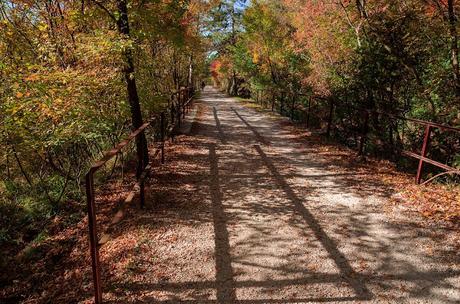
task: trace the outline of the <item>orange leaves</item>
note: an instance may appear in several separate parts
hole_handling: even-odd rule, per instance
[[[285,0],[283,1],[290,12],[292,17],[292,24],[296,29],[293,43],[297,51],[308,51],[310,55],[312,69],[309,77],[302,80],[302,83],[312,86],[316,94],[323,95],[328,95],[330,90],[331,85],[329,79],[331,72],[338,68],[339,63],[347,62],[352,50],[348,42],[354,40],[351,38],[354,34],[347,21],[346,11],[350,1],[335,2],[321,1],[313,1]]]
[[[17,99],[18,98],[19,99],[23,97],[29,97],[31,96],[31,92],[27,91],[24,93],[20,91],[17,91],[15,95]]]
[[[212,61],[210,65],[211,76],[216,83],[220,83],[220,79],[221,75],[222,74],[220,70],[222,66],[222,62],[220,60],[216,59],[217,60]]]
[[[14,96],[18,99],[20,99],[24,97],[29,97],[31,96],[31,92],[26,88],[27,89],[22,88],[22,90],[20,90],[21,86],[18,82],[14,82],[11,87],[14,89]],[[38,79],[38,75],[36,74],[32,74],[23,78],[24,80],[24,82],[30,82],[37,81]],[[24,91],[25,89],[25,93]]]
[[[385,180],[385,183],[396,189],[403,189],[400,194],[402,200],[398,200],[395,204],[399,205],[402,204],[409,209],[417,212],[424,217],[437,221],[446,221],[454,223],[460,219],[460,188],[458,187],[452,188],[447,185],[437,184],[429,184],[425,186],[419,186],[414,184],[413,180],[413,176],[410,176],[399,174]]]
[[[32,81],[37,81],[39,78],[38,74],[34,73],[35,74],[32,74],[24,78],[25,81],[29,81],[34,82]]]

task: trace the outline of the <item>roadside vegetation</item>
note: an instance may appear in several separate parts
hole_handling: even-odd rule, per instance
[[[92,162],[101,157],[103,151],[114,145],[164,107],[171,93],[183,87],[194,85],[205,74],[206,44],[199,32],[199,20],[205,5],[199,2],[179,1],[0,1],[0,114],[1,122],[0,139],[2,143],[0,154],[0,246],[2,250],[1,269],[7,269],[20,251],[47,239],[51,224],[58,218],[62,219],[60,229],[73,225],[83,217],[85,209],[84,200],[84,176]],[[114,163],[109,164],[100,178],[107,178],[130,161],[132,147]],[[8,278],[9,271],[0,271]],[[145,149],[145,140],[140,149]]]
[[[252,99],[297,121],[308,122],[309,127],[320,128],[346,145],[357,148],[360,154],[387,158],[397,162],[401,167],[413,170],[415,163],[400,155],[401,150],[420,151],[423,139],[424,126],[393,118],[389,115],[426,120],[456,127],[460,127],[460,82],[458,60],[458,4],[453,0],[369,1],[315,1],[285,0],[281,1],[259,0],[244,6],[245,1],[227,1],[245,9],[235,10],[232,5],[218,7],[214,13],[224,15],[223,29],[212,37],[218,51],[210,67],[214,83],[233,95]],[[460,133],[433,129],[428,157],[455,168],[460,168]],[[448,182],[458,182],[458,175],[446,175],[435,181]],[[440,172],[435,168],[429,168],[426,179]]]
[[[63,253],[52,250],[59,233],[72,240],[62,246],[70,250],[85,228],[84,177],[90,165],[109,149],[166,106],[172,93],[186,86],[200,87],[204,81],[217,87],[228,94],[255,103],[258,110],[277,112],[308,128],[312,133],[327,135],[324,144],[339,143],[356,151],[356,159],[347,154],[347,158],[364,166],[379,166],[377,159],[401,174],[388,183],[405,188],[405,202],[426,216],[457,225],[460,218],[460,177],[454,172],[437,177],[441,169],[426,164],[423,181],[436,177],[430,187],[420,187],[408,182],[419,163],[400,154],[404,150],[420,152],[426,128],[395,116],[423,120],[460,128],[460,77],[458,39],[460,5],[454,0],[356,0],[145,0],[0,0],[0,189],[0,284],[5,286],[35,272],[30,266],[38,261],[51,260],[56,266]],[[432,128],[427,157],[460,170],[460,133]],[[119,188],[124,189],[124,177],[133,173],[132,158],[136,150],[146,155],[147,139],[141,138],[108,165],[97,179],[120,179]],[[111,188],[102,193],[109,196],[115,191]]]

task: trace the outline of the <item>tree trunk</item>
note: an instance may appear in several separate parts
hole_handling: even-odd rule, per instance
[[[21,162],[17,152],[13,144],[11,144],[12,151],[18,165],[23,176],[26,180],[30,187],[31,185],[32,187],[32,182],[31,178],[28,175],[23,166]]]
[[[280,98],[280,113],[283,117],[284,113],[284,104],[285,94],[286,93],[282,92]]]
[[[6,163],[7,179],[10,180],[11,178],[10,163],[9,156],[9,152],[7,148],[6,157]]]
[[[455,92],[457,97],[460,97],[460,76],[458,56],[459,51],[458,48],[458,35],[456,27],[457,19],[455,15],[454,4],[454,0],[448,0],[448,12],[449,28],[451,39],[451,60],[455,85]]]
[[[127,85],[128,99],[130,107],[132,124],[134,131],[143,125],[143,121],[137,89],[135,78],[135,70],[132,50],[128,48],[124,52],[124,66],[123,71]],[[139,162],[137,170],[137,175],[139,176],[144,167],[148,165],[148,151],[145,133],[142,133],[137,136],[136,143],[137,153]],[[117,5],[119,16],[117,23],[118,30],[123,36],[129,37],[130,33],[127,6],[126,0],[117,0]]]
[[[177,90],[177,92],[180,88],[180,80],[177,64],[178,60],[177,59],[176,50],[174,50],[173,53],[173,63],[174,61],[173,68],[173,73],[172,73],[175,90]]]
[[[294,121],[295,106],[296,98],[296,94],[292,93],[291,107],[291,111],[290,115],[291,117],[291,121]]]
[[[235,21],[236,23],[235,16],[235,6],[233,3],[231,6],[230,16],[231,18],[231,44],[234,48],[236,44],[236,32]],[[231,80],[228,94],[232,96],[237,96],[238,92],[238,86],[236,72],[234,68],[232,69],[232,73]]]
[[[236,73],[234,69],[232,72],[232,76],[230,82],[229,90],[228,91],[229,95],[233,96],[237,96],[238,92],[238,87]]]
[[[193,85],[193,57],[192,53],[189,57],[189,61],[188,78],[188,87],[192,87]]]
[[[326,134],[327,137],[330,137],[330,133],[331,133],[333,119],[334,105],[333,99],[331,97],[329,104],[329,111],[328,122]]]

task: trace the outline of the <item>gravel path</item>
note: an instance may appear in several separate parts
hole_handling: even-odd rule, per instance
[[[168,152],[167,164],[155,176],[155,180],[150,186],[149,207],[147,211],[133,210],[129,221],[120,225],[118,236],[101,250],[102,262],[117,261],[117,266],[105,267],[105,297],[115,303],[300,303],[322,302],[385,303],[460,303],[460,258],[452,248],[447,248],[440,237],[446,231],[421,227],[418,222],[396,214],[389,215],[385,210],[385,202],[393,193],[380,184],[369,184],[359,175],[343,170],[325,157],[318,154],[308,142],[283,124],[284,120],[257,112],[207,87],[197,105],[197,115],[189,134],[179,136],[176,143]],[[130,242],[132,246],[117,248],[117,244]]]

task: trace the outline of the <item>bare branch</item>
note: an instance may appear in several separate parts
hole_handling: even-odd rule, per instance
[[[104,11],[105,11],[114,22],[117,23],[118,21],[114,14],[107,8],[101,3],[100,2],[95,0],[91,0],[91,1]]]

